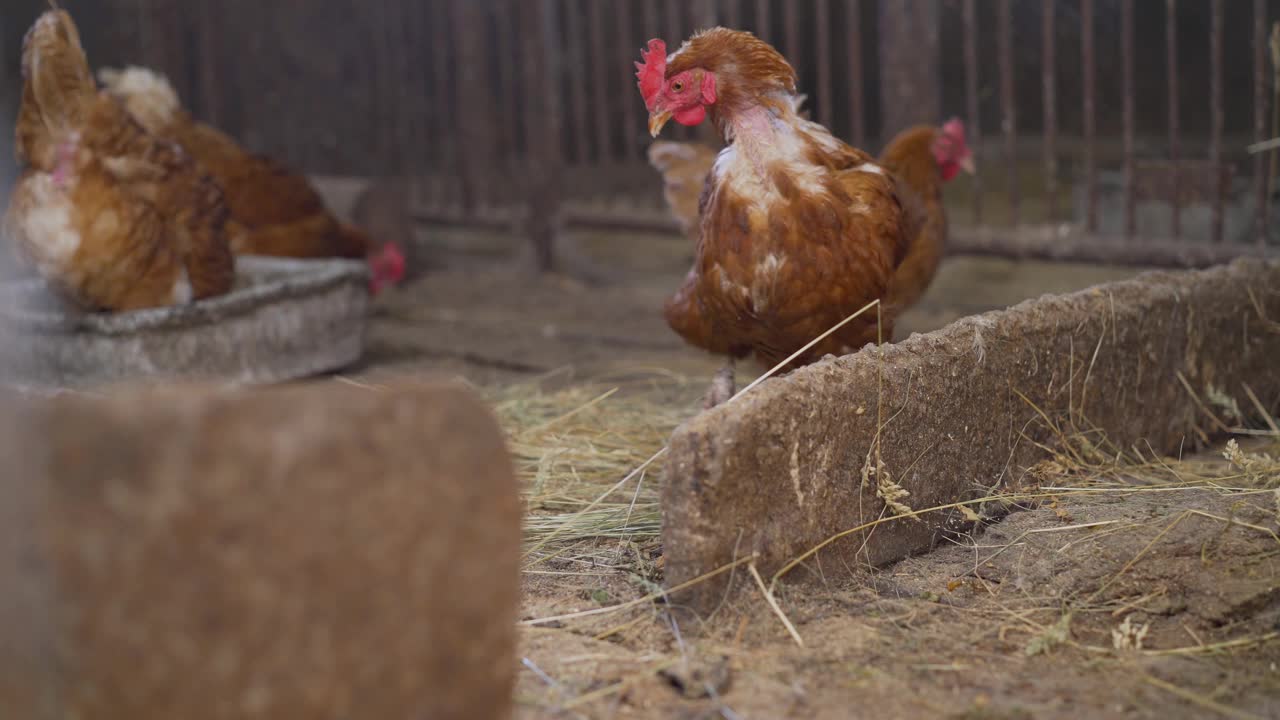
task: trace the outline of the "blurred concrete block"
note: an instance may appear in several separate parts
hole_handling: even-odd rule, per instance
[[[0,371],[4,380],[39,387],[83,387],[134,380],[211,380],[257,383],[293,380],[341,368],[354,362],[363,354],[368,302],[368,268],[362,261],[334,259],[308,260],[244,256],[237,258],[237,287],[229,294],[184,306],[119,313],[85,313],[66,309],[53,302],[40,279],[12,281],[0,288]]]
[[[915,511],[1036,485],[1031,468],[1048,457],[1040,446],[1059,442],[1046,417],[1069,435],[1097,429],[1090,441],[1173,454],[1218,430],[1200,405],[1231,406],[1254,412],[1245,384],[1274,412],[1280,397],[1280,262],[1244,261],[1200,272],[1153,273],[1075,293],[1024,302],[1010,309],[962,319],[940,331],[813,365],[763,384],[742,399],[694,418],[674,433],[663,492],[664,544],[668,586],[683,583],[756,552],[759,571],[770,573],[836,535],[892,514],[882,496],[896,492],[883,478],[909,492],[898,501]],[[937,511],[850,534],[826,547],[820,561],[827,572],[887,563],[930,548],[947,531],[969,528],[958,511]],[[720,601],[729,573],[698,586],[687,601],[707,607]]]
[[[66,395],[40,402],[0,398],[0,663],[0,716],[7,718],[103,718],[211,720],[217,718],[508,718],[514,674],[521,517],[516,481],[497,422],[469,390],[447,383],[405,385],[372,391],[330,382],[248,392],[189,387],[117,392],[102,398]]]

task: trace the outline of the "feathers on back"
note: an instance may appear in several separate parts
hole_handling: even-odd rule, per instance
[[[752,353],[768,365],[779,361],[864,306],[884,296],[894,269],[906,253],[909,220],[897,195],[896,181],[867,154],[836,139],[826,128],[799,116],[795,71],[775,49],[749,33],[716,28],[694,35],[665,61],[669,91],[680,92],[681,73],[710,74],[716,97],[706,110],[729,143],[713,163],[702,214],[696,262],[682,289],[667,303],[666,316],[672,327],[690,342],[710,350],[737,355]],[[801,365],[829,353],[852,351],[881,336],[874,310],[853,321],[795,361]],[[662,113],[669,109],[660,96],[655,104]],[[885,318],[884,336],[891,335],[891,318]]]
[[[99,71],[98,76],[106,91],[123,102],[130,114],[149,132],[160,134],[176,119],[181,107],[177,94],[165,76],[145,68],[133,66],[122,69],[104,68]]]

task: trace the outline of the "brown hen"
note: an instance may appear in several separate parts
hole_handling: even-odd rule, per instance
[[[666,320],[688,343],[732,358],[753,355],[765,365],[778,364],[838,324],[843,326],[793,359],[791,367],[815,361],[828,353],[847,353],[892,335],[893,316],[871,310],[848,321],[856,311],[884,297],[921,221],[904,210],[895,180],[869,155],[836,139],[823,127],[797,114],[796,72],[776,50],[750,33],[716,27],[695,35],[668,59],[663,41],[652,40],[638,72],[639,85],[650,114],[649,127],[655,137],[670,118],[691,127],[710,117],[728,144],[715,163],[703,195],[696,261],[682,288],[666,304]]]
[[[24,94],[16,130],[17,156],[26,166],[6,212],[5,225],[20,254],[30,261],[51,286],[76,303],[89,309],[128,310],[179,304],[228,292],[234,282],[234,261],[224,233],[226,211],[219,188],[174,146],[145,133],[113,98],[96,91],[75,25],[66,11],[46,11],[28,32],[23,49]]]
[[[963,124],[956,118],[939,127],[921,125],[904,130],[894,137],[880,155],[880,163],[900,181],[901,196],[912,208],[924,214],[924,223],[911,241],[908,254],[895,272],[889,295],[884,300],[885,306],[899,313],[919,301],[932,282],[945,251],[947,232],[947,219],[941,196],[941,185],[962,171],[974,173],[972,154],[966,143]],[[649,161],[662,175],[668,208],[685,233],[696,239],[699,228],[698,202],[718,152],[704,144],[693,142],[657,141],[650,146]]]
[[[307,179],[269,157],[248,152],[227,134],[195,120],[182,106],[176,92],[164,76],[143,67],[129,67],[122,70],[103,68],[98,75],[107,91],[123,102],[132,116],[150,132],[177,143],[203,165],[223,189],[231,212],[233,249],[239,253],[305,258],[328,257],[363,258],[370,252],[371,240],[361,231],[338,221],[327,209],[322,198]]]
[[[942,199],[942,184],[952,179],[962,170],[969,173],[975,172],[972,155],[966,143],[964,127],[959,119],[951,119],[942,126],[916,126],[900,132],[881,153],[880,163],[900,181],[903,194],[909,204],[918,205],[924,213],[924,223],[912,239],[908,253],[895,273],[889,294],[884,300],[887,311],[896,314],[918,302],[933,281],[945,250],[948,228],[946,214]]]

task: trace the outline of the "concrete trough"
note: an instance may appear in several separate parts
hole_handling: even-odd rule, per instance
[[[1230,397],[1244,410],[1252,407],[1245,384],[1273,411],[1280,405],[1280,262],[1244,260],[1205,271],[1153,273],[1064,296],[1050,296],[959,321],[942,330],[838,359],[833,358],[765,383],[733,403],[699,415],[674,432],[663,494],[664,544],[668,586],[678,585],[752,554],[765,576],[835,535],[891,513],[876,485],[883,475],[909,493],[899,501],[915,511],[1036,485],[1032,468],[1048,456],[1036,443],[1053,445],[1055,437],[1039,413],[1059,423],[1099,429],[1118,447],[1175,453],[1216,429],[1196,399]],[[883,524],[832,543],[808,566],[827,569],[883,564],[929,549],[944,533],[968,527],[959,512],[941,511]],[[705,608],[721,601],[729,573],[691,589],[682,601]]]
[[[65,392],[51,401],[0,397],[0,660],[0,717],[48,719],[388,718],[494,719],[510,717],[514,674],[522,511],[514,475],[498,424],[472,392],[452,383],[405,384],[375,391],[328,383],[249,391],[190,387],[113,391],[103,399]]]
[[[185,306],[114,314],[77,312],[59,306],[36,278],[0,284],[0,371],[7,382],[41,388],[79,388],[140,379],[265,383],[292,380],[342,368],[356,361],[363,352],[368,301],[368,269],[364,262],[348,260],[297,260],[261,257],[237,258],[237,288],[226,295]]]

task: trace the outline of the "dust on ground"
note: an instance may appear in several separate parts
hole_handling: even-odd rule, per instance
[[[542,553],[526,565],[517,717],[826,718],[867,717],[1034,718],[1280,717],[1280,498],[1262,482],[1232,490],[1230,465],[1183,486],[1153,485],[1139,476],[1101,491],[1075,492],[1091,479],[1062,475],[1062,496],[889,568],[811,566],[808,579],[779,586],[777,604],[795,631],[795,638],[745,574],[715,616],[701,618],[649,598],[660,592],[662,564],[654,476],[607,509],[588,504],[595,491],[576,495],[554,484],[583,472],[617,479],[662,445],[671,428],[694,413],[719,360],[684,346],[662,321],[661,304],[687,270],[692,251],[683,237],[574,234],[568,243],[575,258],[608,278],[602,285],[581,281],[572,273],[538,276],[525,270],[518,242],[494,233],[434,229],[424,234],[434,270],[378,300],[366,360],[343,376],[364,383],[403,373],[461,375],[487,393],[512,433],[518,465],[531,488],[527,536]],[[962,316],[1133,275],[1133,270],[953,257],[926,298],[901,321],[898,336],[936,329]],[[549,450],[520,434],[532,423],[542,428],[566,416],[553,408],[532,419],[521,389],[532,387],[539,401],[570,392],[601,428],[579,447]],[[635,427],[611,434],[609,386],[660,405],[637,442]],[[584,511],[601,512],[601,537],[548,553],[559,526],[542,522]],[[615,465],[587,466],[607,452]],[[739,368],[739,382],[760,369]]]

